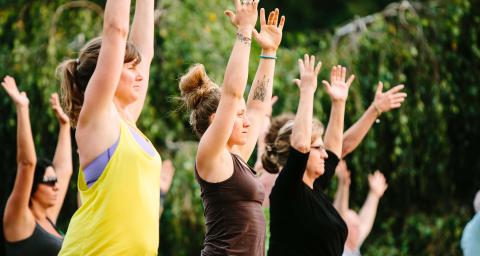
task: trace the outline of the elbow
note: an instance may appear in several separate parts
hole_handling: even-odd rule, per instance
[[[36,157],[29,157],[31,158],[23,159],[19,159],[17,163],[19,168],[22,169],[35,169],[37,161]]]
[[[350,153],[351,153],[352,150],[350,146],[346,145],[343,145],[342,149],[341,158],[343,158]]]
[[[222,93],[226,96],[239,100],[243,99],[243,91],[236,90],[232,88],[227,87],[229,86],[224,86],[222,90]]]
[[[302,153],[306,153],[310,152],[311,145],[310,144],[310,143],[301,142],[297,142],[293,141],[291,145],[294,148],[298,151]]]
[[[104,36],[119,36],[124,39],[126,40],[128,36],[129,30],[129,24],[115,18],[105,20],[104,27]]]

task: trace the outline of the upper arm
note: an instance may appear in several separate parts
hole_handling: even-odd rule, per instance
[[[335,170],[339,162],[339,158],[336,154],[332,152],[327,150],[328,157],[325,161],[324,174],[318,178],[314,181],[314,187],[316,187],[321,190],[325,189],[328,185],[333,177],[335,173]]]
[[[34,173],[35,169],[35,165],[26,165],[19,163],[16,177],[14,187],[7,201],[5,211],[4,218],[7,222],[11,222],[22,221],[22,216],[27,216],[29,209],[29,204],[32,187]]]
[[[275,183],[275,187],[280,188],[288,194],[291,194],[292,191],[296,191],[302,187],[303,181],[303,177],[308,161],[309,153],[303,153],[297,150],[292,147],[290,147],[288,158]]]
[[[63,205],[67,192],[69,184],[72,174],[72,170],[59,170],[56,168],[57,177],[58,183],[58,193],[57,191],[58,196],[54,206],[49,208],[47,211],[47,215],[52,222],[56,223],[59,214]]]
[[[237,106],[242,99],[233,95],[231,95],[222,90],[222,94],[220,100],[219,105],[211,123],[201,138],[198,148],[197,157],[197,161],[200,169],[213,169],[206,166],[211,166],[210,164],[221,157],[227,145],[228,139],[230,138],[234,124],[237,112]]]

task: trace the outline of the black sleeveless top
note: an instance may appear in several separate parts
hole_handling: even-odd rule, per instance
[[[195,166],[195,175],[201,189],[201,196],[204,208],[204,212],[206,227],[206,236],[204,242],[204,248],[201,253],[202,256],[223,255],[235,255],[256,256],[265,254],[265,221],[262,209],[262,203],[264,199],[264,189],[262,184],[257,179],[254,172],[239,156],[232,154],[233,166],[233,175],[226,180],[218,183],[211,183],[204,180],[199,176]]]
[[[5,241],[6,253],[7,256],[27,256],[32,255],[53,256],[57,256],[60,251],[62,245],[63,239],[57,237],[51,234],[45,230],[36,222],[35,228],[33,234],[29,237],[20,241],[12,242]],[[60,233],[54,224],[49,220],[48,220],[56,230]]]

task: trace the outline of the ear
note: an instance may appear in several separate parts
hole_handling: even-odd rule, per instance
[[[210,125],[213,121],[215,117],[215,113],[213,113],[209,118],[209,123]]]

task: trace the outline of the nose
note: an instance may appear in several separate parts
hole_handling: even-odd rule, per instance
[[[141,72],[137,72],[137,74],[135,78],[136,81],[143,81],[144,79],[144,78]]]
[[[321,156],[323,159],[327,159],[328,157],[328,155],[325,149],[322,149],[321,152]]]
[[[246,129],[247,128],[250,126],[250,122],[249,119],[247,115],[245,115],[245,117],[243,119],[243,125]]]
[[[58,183],[59,182],[55,183],[54,187],[53,185],[52,188],[54,192],[55,190],[55,192],[59,190]]]

